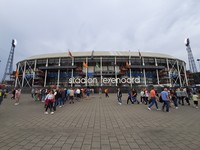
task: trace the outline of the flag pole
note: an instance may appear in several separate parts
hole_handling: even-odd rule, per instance
[[[71,78],[73,79],[74,73],[73,67],[72,69]],[[72,66],[74,66],[74,57],[70,57],[72,58]],[[71,82],[71,87],[73,87],[73,82]],[[71,80],[73,81],[75,80]]]
[[[140,51],[138,50],[139,53],[139,56],[141,60],[141,67],[146,65],[144,64],[144,59],[141,54]],[[144,84],[146,86],[146,72],[145,72],[145,68],[143,68],[143,79],[144,79]],[[142,68],[141,68],[142,69]]]
[[[140,70],[140,75],[141,77],[142,69],[142,61],[141,54],[138,48],[139,57],[140,61],[140,67],[141,65]]]
[[[129,52],[129,64],[130,68],[129,69],[130,73],[130,77],[131,83],[130,82],[131,85],[131,89],[132,87],[132,76],[131,71],[132,73],[131,66],[131,58],[130,49]]]
[[[88,71],[88,57],[86,57],[86,86],[87,88],[87,83]]]
[[[116,66],[117,62],[116,57],[115,55],[115,62],[114,66],[115,70],[115,82],[116,80],[115,84],[116,88],[118,86],[117,79],[117,75]]]
[[[16,77],[15,80],[15,87],[17,87],[17,83],[19,74],[19,64],[18,64],[15,77]]]
[[[70,56],[72,60],[71,65],[74,66],[74,56],[73,58],[72,54],[68,48],[68,52],[69,58]],[[74,77],[73,72],[74,72],[73,69],[72,67],[72,69],[71,72],[72,70],[71,75],[71,79],[73,79],[73,75]],[[75,80],[72,80],[71,85],[72,88],[73,86],[73,81]]]

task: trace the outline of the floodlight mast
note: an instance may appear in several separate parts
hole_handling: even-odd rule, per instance
[[[190,43],[189,38],[186,38],[185,41],[185,45],[188,46],[189,46]]]
[[[9,79],[11,74],[12,74],[13,70],[13,64],[14,54],[14,50],[17,44],[17,40],[16,39],[12,39],[12,43],[10,52],[7,62],[5,70],[4,75],[2,79],[2,83],[5,81],[7,76],[9,76]]]
[[[12,47],[14,47],[15,48],[17,44],[17,43],[16,39],[13,39],[12,42]]]
[[[189,67],[191,72],[193,73],[197,72],[197,69],[194,59],[190,45],[190,41],[189,38],[186,38],[185,41],[186,51],[187,49],[188,55]]]

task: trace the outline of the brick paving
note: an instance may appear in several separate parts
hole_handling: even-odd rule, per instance
[[[109,150],[181,150],[200,149],[200,111],[190,106],[180,106],[178,110],[171,108],[169,113],[156,110],[154,106],[152,107],[152,111],[147,110],[147,106],[142,104],[127,105],[126,102],[127,94],[123,94],[123,105],[118,105],[115,94],[111,94],[109,98],[105,98],[99,99],[98,95],[92,95],[89,100],[84,99],[79,102],[77,101],[73,104],[66,104],[63,108],[58,108],[54,115],[44,115],[44,104],[39,101],[33,101],[30,95],[26,94],[22,94],[19,106],[14,106],[14,101],[9,98],[5,99],[0,107],[0,150],[26,150],[28,149],[37,150]]]

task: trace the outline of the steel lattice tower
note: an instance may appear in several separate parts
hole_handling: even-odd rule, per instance
[[[185,38],[186,51],[187,49],[188,55],[189,67],[191,72],[193,73],[197,72],[197,69],[194,59],[190,45],[190,42],[188,37],[186,40]]]
[[[13,69],[13,64],[14,54],[14,50],[16,46],[17,42],[14,38],[12,41],[12,43],[10,53],[8,58],[5,70],[4,75],[2,79],[2,84],[7,78],[8,76],[10,78],[11,73],[12,75]]]

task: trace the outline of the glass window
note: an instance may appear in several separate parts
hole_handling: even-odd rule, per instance
[[[152,58],[147,57],[149,58],[144,58],[144,64],[147,65],[151,65],[155,66],[155,60],[156,59]]]
[[[71,66],[72,64],[72,59],[70,58],[61,58],[60,65],[63,66]]]
[[[47,59],[38,59],[36,62],[36,68],[44,66],[46,66]]]
[[[131,60],[131,65],[142,65],[142,60],[141,59],[137,57],[135,57],[131,58],[130,62]]]
[[[59,62],[59,58],[50,58],[48,61],[48,66],[58,66]]]

